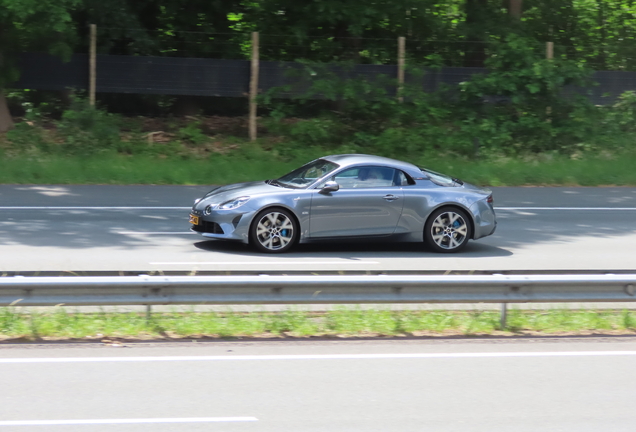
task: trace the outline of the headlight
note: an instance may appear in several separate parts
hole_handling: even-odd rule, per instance
[[[249,201],[250,197],[246,196],[244,196],[228,201],[227,201],[219,205],[218,209],[222,210],[226,210],[235,209],[243,205],[248,201]]]
[[[204,215],[206,215],[206,216],[211,214],[212,210],[216,205],[217,204],[209,204],[211,205],[207,205],[204,210]]]

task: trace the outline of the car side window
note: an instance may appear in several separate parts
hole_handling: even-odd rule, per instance
[[[341,189],[373,188],[374,187],[387,187],[396,186],[396,178],[400,178],[396,174],[396,169],[378,166],[365,166],[352,168],[345,170],[333,176],[331,180],[335,181],[339,184]]]
[[[408,176],[403,172],[399,170],[396,170],[395,184],[401,186],[405,186],[411,184],[415,183],[411,181],[410,181]]]

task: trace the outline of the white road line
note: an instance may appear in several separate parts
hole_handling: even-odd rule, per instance
[[[366,359],[439,359],[462,358],[498,358],[551,357],[599,357],[636,356],[636,351],[567,351],[563,352],[496,352],[474,353],[416,353],[394,354],[387,353],[381,354],[352,354],[298,355],[237,355],[215,356],[166,356],[144,357],[82,357],[38,358],[0,358],[0,364],[5,363],[100,363],[123,362],[179,362],[202,361],[271,360],[338,360],[355,359],[359,360]]]
[[[636,211],[636,207],[495,207],[495,210],[512,211],[521,211],[526,210],[541,211],[545,210],[568,211],[615,211],[613,210],[622,211]]]
[[[191,207],[164,207],[140,206],[142,207],[134,206],[58,206],[0,206],[0,210],[181,210],[191,210]]]
[[[248,262],[244,261],[234,262],[225,262],[221,261],[215,262],[148,262],[152,265],[258,265],[262,264],[273,265],[299,265],[308,264],[312,265],[329,264],[380,264],[377,261],[355,260],[327,261],[270,261],[265,260],[259,261]]]
[[[135,424],[168,423],[197,423],[220,422],[253,422],[259,420],[254,417],[203,417],[195,418],[158,418],[124,419],[93,419],[71,420],[36,420],[14,421],[0,421],[0,426],[22,426],[77,425],[112,424]]]
[[[133,231],[118,231],[113,233],[116,233],[114,234],[127,235],[196,235],[197,233],[189,231],[171,232],[153,232]]]

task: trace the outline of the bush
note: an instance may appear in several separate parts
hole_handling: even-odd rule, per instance
[[[336,68],[304,64],[304,70],[296,78],[307,87],[305,94],[288,102],[276,98],[275,90],[262,99],[272,114],[270,121],[277,126],[268,128],[285,136],[302,146],[353,147],[361,151],[393,156],[439,152],[467,157],[494,154],[510,156],[554,151],[564,154],[577,153],[608,141],[607,137],[619,131],[612,123],[620,123],[625,131],[636,126],[633,115],[636,111],[636,96],[626,94],[614,108],[616,119],[611,121],[606,109],[595,107],[584,97],[566,97],[565,86],[590,86],[591,71],[573,62],[560,59],[546,60],[542,48],[522,36],[511,34],[504,40],[490,43],[491,54],[486,63],[490,73],[473,77],[456,88],[446,88],[434,93],[425,93],[419,84],[405,85],[403,103],[399,103],[393,91],[398,83],[386,77],[370,80],[362,78],[340,78],[333,72]],[[325,107],[319,115],[310,120],[292,121],[318,95],[332,104],[330,108]],[[418,74],[417,67],[411,67],[410,76]],[[347,72],[345,65],[339,68]]]
[[[201,128],[201,122],[199,121],[189,122],[185,127],[179,129],[178,134],[179,139],[187,143],[195,145],[201,145],[210,140],[203,132]]]
[[[85,100],[74,100],[70,109],[65,111],[57,125],[59,135],[64,139],[61,149],[68,154],[79,155],[88,155],[114,149],[120,142],[120,120],[116,115],[108,113],[98,108],[90,106]]]

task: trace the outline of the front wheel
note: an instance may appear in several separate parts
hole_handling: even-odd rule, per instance
[[[424,232],[426,243],[436,252],[448,253],[457,252],[463,249],[471,236],[471,227],[468,217],[464,211],[454,208],[443,208],[437,210],[431,214],[425,225]]]
[[[255,218],[251,228],[251,242],[256,249],[262,252],[269,253],[280,253],[288,251],[297,241],[299,229],[294,217],[288,211],[281,209],[266,209],[258,214]]]

